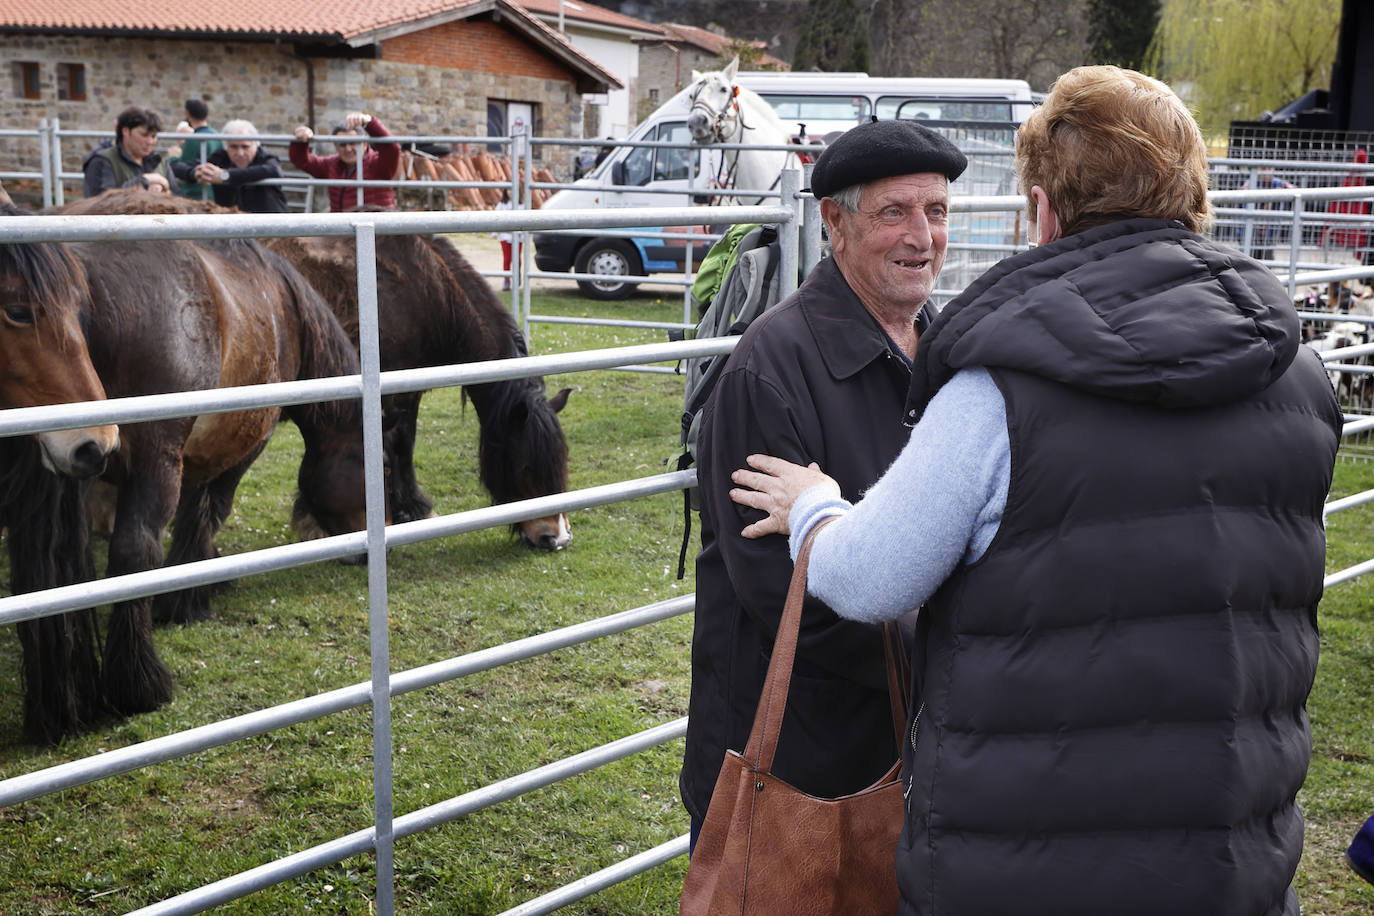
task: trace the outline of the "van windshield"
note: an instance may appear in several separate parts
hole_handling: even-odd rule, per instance
[[[810,95],[786,95],[762,93],[762,97],[774,108],[783,122],[845,122],[855,124],[867,119],[872,111],[869,100],[862,96]]]

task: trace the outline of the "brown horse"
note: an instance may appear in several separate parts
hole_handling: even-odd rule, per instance
[[[446,238],[425,235],[385,235],[376,239],[381,370],[417,368],[527,356],[526,343],[509,311],[501,305],[488,284]],[[465,393],[475,404],[480,424],[479,471],[482,482],[497,504],[562,492],[567,488],[567,444],[556,415],[566,403],[570,388],[546,399],[543,379],[526,378],[466,386]],[[322,293],[356,344],[358,333],[355,245],[351,238],[274,238],[264,243],[287,259]],[[432,516],[433,504],[418,485],[412,460],[422,391],[388,397],[384,410],[389,467],[388,499],[394,521],[404,521]],[[565,514],[518,523],[513,529],[527,545],[554,550],[566,546],[572,540]]]
[[[252,240],[208,242],[160,241],[67,244],[66,248],[82,272],[89,297],[86,332],[90,358],[109,397],[119,397],[356,374],[360,370],[353,346],[328,307],[290,265]],[[351,400],[124,424],[121,448],[102,477],[118,489],[106,575],[118,575],[157,567],[163,562],[162,531],[172,522],[169,564],[190,562],[215,556],[213,538],[228,514],[239,481],[266,444],[283,412],[299,426],[306,446],[298,475],[298,506],[318,520],[325,533],[334,534],[365,528],[360,402]],[[127,714],[155,709],[171,697],[171,677],[153,650],[151,623],[189,621],[209,616],[208,586],[114,604],[102,665],[105,699],[115,713]],[[164,213],[170,202],[141,192],[114,191],[64,209],[69,213]],[[56,540],[42,518],[20,525],[9,512],[10,539]],[[77,728],[82,723],[32,723],[25,717],[29,733],[45,740]]]
[[[32,407],[103,399],[106,394],[89,356],[81,327],[90,301],[81,266],[62,245],[46,243],[6,243],[0,249],[0,408]],[[54,583],[92,578],[89,554],[73,549],[70,539],[80,526],[55,526],[45,541],[19,536],[29,521],[83,513],[81,481],[101,472],[119,443],[117,426],[107,425],[93,428],[39,433],[32,437],[0,439],[0,528],[8,529],[7,545],[11,559],[11,589],[15,594],[38,590]],[[36,722],[54,718],[84,725],[94,722],[101,710],[97,635],[93,612],[88,610],[22,622],[17,627],[23,649],[27,719]],[[73,482],[71,488],[32,487],[31,479],[55,479],[56,473]],[[7,201],[0,203],[0,216],[27,215]],[[38,700],[42,696],[55,712],[46,716]],[[52,739],[39,728],[31,733],[38,739]]]

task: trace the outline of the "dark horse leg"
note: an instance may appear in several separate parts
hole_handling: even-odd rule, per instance
[[[155,710],[173,697],[172,675],[157,655],[153,640],[150,597],[115,602],[110,620],[104,654],[104,682],[107,699],[117,714],[126,715]],[[163,557],[161,534],[171,516],[179,486],[179,455],[172,455],[149,473],[132,475],[121,482],[115,526],[110,543],[107,577],[159,568]]]
[[[172,527],[172,538],[166,567],[208,559],[219,556],[213,540],[232,509],[234,496],[241,479],[268,443],[264,440],[236,465],[207,484],[191,486],[184,483]],[[201,586],[154,596],[152,608],[153,624],[184,624],[208,619],[211,615],[210,595],[227,582],[215,585]]]
[[[409,392],[391,397],[385,409],[385,435],[388,465],[387,492],[392,521],[398,523],[428,518],[433,515],[433,503],[421,490],[415,472],[413,457],[418,423],[418,411],[423,392]]]
[[[36,445],[29,439],[0,439],[0,522],[7,530],[12,592],[19,594],[96,578],[89,540],[89,518],[85,497],[89,483],[53,475],[41,467]],[[105,710],[101,694],[98,664],[98,638],[94,610],[87,609],[27,621],[16,625],[22,648],[22,671],[24,687],[24,731],[27,739],[40,744],[55,744],[65,736],[81,733],[95,724]]]

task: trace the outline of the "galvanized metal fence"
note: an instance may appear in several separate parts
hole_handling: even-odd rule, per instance
[[[367,556],[371,681],[255,712],[0,781],[0,806],[10,805],[350,708],[370,706],[373,718],[373,826],[145,907],[140,914],[196,913],[363,852],[376,855],[376,912],[394,914],[394,842],[553,782],[679,738],[685,733],[685,719],[671,721],[419,810],[398,814],[392,809],[391,698],[529,657],[690,612],[694,596],[673,598],[414,669],[390,672],[386,549],[392,547],[681,489],[695,483],[694,471],[669,473],[394,526],[384,527],[380,398],[386,394],[523,377],[695,358],[730,352],[735,338],[646,345],[428,369],[379,372],[375,240],[377,234],[543,230],[577,226],[601,229],[769,221],[783,226],[794,260],[803,247],[797,234],[802,197],[793,178],[780,206],[561,211],[433,212],[153,217],[11,217],[3,227],[5,242],[314,235],[352,235],[357,246],[362,368],[358,376],[0,412],[0,436],[353,397],[363,399],[368,521],[366,531],[0,599],[0,626],[101,604],[361,554]],[[546,913],[685,853],[688,839],[683,835],[507,912],[511,914]],[[1293,207],[1295,226],[1314,201],[1356,199],[1356,188],[1229,192],[1285,201]],[[1290,276],[1291,289],[1371,274],[1362,266]],[[997,195],[961,202],[971,212],[1009,212],[1020,207],[1020,199]],[[1328,350],[1324,357],[1340,372],[1374,350],[1374,344]],[[1374,499],[1374,491],[1331,503],[1328,512],[1344,511]],[[1372,560],[1327,577],[1328,586],[1374,569]],[[1374,426],[1373,418],[1350,421],[1346,432],[1362,432]]]

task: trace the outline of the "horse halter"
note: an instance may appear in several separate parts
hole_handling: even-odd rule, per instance
[[[689,110],[689,116],[699,110],[703,112],[711,126],[711,134],[712,142],[721,143],[730,142],[730,138],[738,131],[741,122],[738,98],[739,88],[735,84],[729,87],[729,100],[722,110],[718,112],[714,110],[703,100],[699,97],[706,84],[703,82],[696,90],[691,97],[692,104]]]

